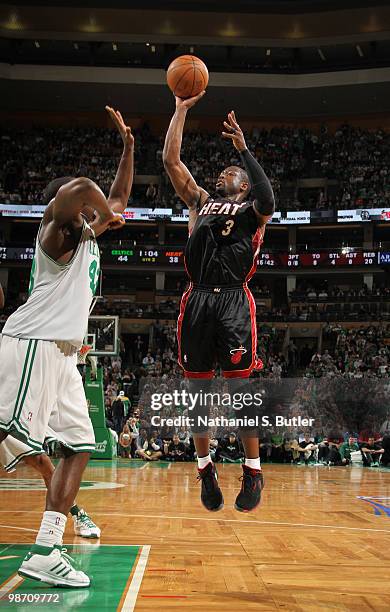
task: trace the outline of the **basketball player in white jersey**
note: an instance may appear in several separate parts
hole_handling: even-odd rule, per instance
[[[121,214],[126,208],[133,180],[134,141],[130,128],[126,126],[119,111],[106,107],[123,138],[124,148],[115,179],[107,199],[97,185],[91,179],[66,177],[52,181],[46,189],[45,198],[48,204],[38,232],[36,250],[32,266],[28,301],[8,318],[2,332],[0,351],[0,443],[7,439],[18,441],[18,452],[14,465],[24,457],[42,454],[42,442],[51,429],[64,452],[51,478],[46,499],[46,507],[35,544],[25,558],[19,570],[20,575],[58,586],[89,587],[90,579],[83,571],[77,571],[62,545],[67,515],[79,489],[82,474],[95,445],[94,434],[88,411],[82,380],[77,368],[76,354],[82,343],[87,327],[90,305],[98,283],[101,255],[95,238],[107,229],[117,229],[125,224]]]
[[[83,508],[79,508],[75,502],[69,510],[74,522],[74,530],[76,535],[90,539],[95,538],[99,538],[101,533],[100,529],[92,520]],[[9,435],[0,445],[0,465],[3,465],[4,469],[9,472],[14,470],[13,464],[18,462],[17,458],[23,451],[23,442]],[[24,456],[21,461],[33,468],[42,476],[47,488],[49,487],[55,468],[49,457],[43,451],[42,454]],[[0,312],[3,308],[5,303],[4,293],[0,282]],[[55,432],[47,431],[46,437],[55,438]]]

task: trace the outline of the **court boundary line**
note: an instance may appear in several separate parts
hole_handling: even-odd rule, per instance
[[[136,604],[139,591],[141,586],[149,556],[151,547],[151,545],[143,545],[135,568],[133,574],[132,578],[123,603],[120,609],[121,612],[133,612]]]
[[[36,533],[40,530],[27,528],[16,526],[0,524],[0,528],[4,527],[2,528],[12,529],[26,531]],[[28,512],[27,510],[26,512]]]
[[[274,521],[248,520],[201,517],[197,516],[191,517],[187,516],[165,515],[130,514],[122,513],[116,513],[94,512],[94,515],[99,515],[115,517],[142,518],[174,519],[185,520],[220,522],[245,524],[249,525],[258,524],[297,527],[306,527],[315,528],[313,527],[332,529],[346,529],[344,530],[379,532],[390,534],[390,529],[364,528],[332,525],[297,523],[293,523]]]
[[[218,522],[244,524],[251,525],[255,524],[294,527],[332,529],[354,531],[373,532],[377,532],[390,534],[390,529],[367,528],[342,526],[338,525],[315,524],[307,523],[293,523],[278,521],[263,521],[254,519],[252,520],[234,519],[214,518],[194,516],[195,517],[170,515],[153,515],[97,512],[94,512],[94,515],[108,516],[113,517],[142,518],[155,518],[169,520],[173,519]],[[6,525],[0,525],[0,527],[30,531],[36,533],[38,530]],[[12,513],[42,513],[39,511],[19,510]],[[133,544],[128,544],[128,546],[136,546]],[[116,544],[104,544],[113,546]]]
[[[16,589],[25,579],[17,574],[18,573],[15,573],[10,576],[5,582],[0,585],[0,602],[4,600],[6,595]]]
[[[140,549],[146,544],[112,544],[114,543],[109,544],[107,543],[95,545],[90,543],[83,541],[79,543],[70,542],[68,543],[64,542],[63,545],[66,546],[95,546],[99,548],[103,546],[114,547],[136,547]],[[7,548],[11,546],[24,545],[31,545],[31,542],[11,542],[13,543],[7,544]]]
[[[128,548],[135,547],[140,548],[140,553],[136,563],[131,581],[121,608],[117,608],[121,612],[133,612],[136,604],[139,592],[145,572],[151,548],[151,545],[124,544],[120,545],[106,543],[98,546],[113,547],[119,546]],[[5,596],[10,592],[16,589],[25,579],[16,573],[13,574],[0,585],[0,601],[4,600]],[[22,545],[32,545],[28,542],[9,543],[4,550],[13,546]],[[70,544],[74,546],[81,546],[84,544]]]

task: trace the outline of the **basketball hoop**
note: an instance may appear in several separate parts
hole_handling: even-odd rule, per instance
[[[83,365],[86,363],[86,359],[89,351],[93,348],[92,347],[91,345],[84,344],[77,353],[77,365]]]

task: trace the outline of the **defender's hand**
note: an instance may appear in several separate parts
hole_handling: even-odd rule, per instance
[[[240,152],[247,148],[242,130],[237,122],[234,111],[231,111],[228,115],[228,122],[226,121],[223,122],[224,126],[228,132],[222,132],[223,137],[232,141],[235,148]]]
[[[132,135],[130,126],[126,125],[121,114],[118,110],[115,111],[112,107],[106,106],[105,108],[110,116],[117,129],[120,134],[125,148],[134,148],[134,136]]]
[[[110,214],[108,214],[103,217],[101,216],[98,224],[100,229],[116,230],[122,228],[125,224],[125,220],[121,213],[114,213],[110,211]]]
[[[196,96],[190,98],[184,99],[181,98],[177,96],[175,96],[176,104],[176,108],[179,109],[183,109],[187,110],[192,107],[204,96],[205,92],[206,91],[202,91],[201,93]]]

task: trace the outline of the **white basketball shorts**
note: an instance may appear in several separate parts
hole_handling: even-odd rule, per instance
[[[0,447],[5,446],[2,453],[6,458],[1,457],[6,463],[5,467],[9,472],[25,456],[43,453],[42,445],[45,439],[55,440],[75,452],[92,452],[95,448],[94,434],[81,377],[77,369],[77,355],[65,356],[53,341],[19,339],[2,335],[0,345],[0,430],[6,431],[9,435]]]

